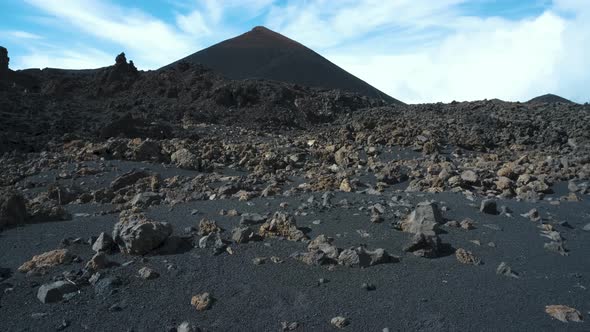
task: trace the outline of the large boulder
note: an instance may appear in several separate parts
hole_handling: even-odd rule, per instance
[[[39,289],[37,294],[37,298],[43,303],[53,303],[61,301],[65,295],[79,291],[78,288],[72,283],[65,281],[57,281],[52,283],[42,285]]]
[[[435,203],[425,202],[421,202],[401,224],[402,231],[416,234],[421,233],[427,235],[432,235],[437,232],[439,225],[443,223],[443,218],[438,207]]]
[[[148,219],[143,214],[128,214],[123,211],[119,222],[114,226],[113,235],[113,239],[123,253],[135,255],[142,255],[146,254],[162,245],[167,238],[172,234],[172,227],[169,223],[153,221]]]
[[[24,198],[16,192],[11,190],[6,190],[4,191],[0,191],[0,230],[4,229],[4,228],[17,225],[22,224],[26,221],[27,215],[27,211]]]

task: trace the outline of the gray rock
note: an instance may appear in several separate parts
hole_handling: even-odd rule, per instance
[[[317,236],[314,240],[310,241],[307,248],[309,252],[318,251],[322,251],[327,258],[333,259],[337,259],[339,255],[339,249],[332,244],[333,239],[326,236],[322,234]]]
[[[513,271],[512,271],[511,267],[506,264],[508,263],[502,262],[501,262],[497,268],[496,270],[496,274],[501,275],[507,276],[508,277],[519,278],[518,274]]]
[[[175,152],[171,156],[171,162],[177,166],[184,169],[195,170],[200,170],[201,166],[201,161],[199,157],[187,149],[183,148]]]
[[[444,221],[436,203],[424,202],[423,203],[419,203],[415,210],[411,212],[409,216],[401,223],[401,228],[404,232],[430,234],[435,234],[438,230],[439,226]]]
[[[139,276],[143,279],[148,280],[155,279],[159,277],[159,273],[149,267],[142,267],[138,272]]]
[[[111,183],[110,188],[114,191],[116,191],[123,188],[134,184],[141,179],[150,176],[149,172],[142,170],[132,170],[116,178]]]
[[[152,192],[143,192],[135,195],[133,199],[130,202],[131,206],[135,207],[139,207],[146,208],[153,205],[157,205],[160,204],[162,198],[159,194]]]
[[[481,202],[480,208],[480,212],[487,214],[495,215],[499,214],[498,210],[497,209],[497,204],[495,200],[487,199],[486,199]]]
[[[37,298],[43,303],[53,303],[61,301],[65,295],[70,293],[77,292],[78,288],[73,284],[69,282],[65,281],[57,281],[52,283],[42,285],[39,289],[37,294]]]
[[[108,296],[116,292],[117,288],[123,284],[122,280],[118,277],[106,277],[97,281],[94,285],[95,293],[101,296]]]
[[[465,170],[461,175],[461,179],[466,182],[472,184],[474,184],[478,182],[478,176],[474,171],[470,170]]]
[[[248,225],[246,226],[263,224],[268,218],[269,217],[265,216],[255,213],[245,213],[241,215],[240,224],[241,225]]]
[[[416,233],[411,242],[404,248],[404,251],[414,253],[414,255],[423,257],[428,258],[433,258],[438,257],[441,249],[441,243],[440,238],[436,235],[431,234],[429,235],[421,233]]]
[[[152,221],[147,219],[141,215],[133,215],[126,217],[122,217],[118,223],[114,225],[113,238],[115,242],[119,247],[122,252],[134,255],[143,255],[159,247],[172,233],[172,226],[168,223]]]
[[[110,235],[104,232],[102,232],[98,237],[94,243],[93,242],[92,249],[96,252],[107,252],[107,253],[111,251],[114,245],[114,241]]]
[[[246,243],[253,239],[254,235],[254,234],[253,230],[249,227],[245,227],[241,226],[243,227],[238,227],[233,229],[232,232],[232,240],[235,242],[239,244],[244,243]]]
[[[590,223],[589,223],[587,224],[583,227],[584,232],[585,231],[589,231],[590,233]]]

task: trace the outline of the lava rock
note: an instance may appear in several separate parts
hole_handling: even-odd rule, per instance
[[[103,252],[110,253],[114,246],[114,242],[112,238],[108,233],[102,232],[95,241],[92,246],[92,249],[96,252]]]
[[[490,199],[486,199],[481,202],[480,208],[480,212],[487,214],[496,215],[500,214],[499,213],[497,209],[497,205],[496,201]]]
[[[64,297],[64,295],[78,291],[78,288],[73,284],[69,282],[65,281],[57,281],[52,283],[42,285],[39,289],[37,293],[37,298],[43,303],[53,303],[61,301]]]
[[[424,203],[419,203],[415,210],[401,223],[401,229],[406,232],[417,234],[421,233],[424,234],[434,234],[438,232],[439,227],[443,222],[443,218],[438,207],[435,203],[423,202]]]
[[[120,220],[114,227],[113,234],[113,239],[123,253],[135,255],[142,255],[146,254],[162,245],[167,238],[172,234],[172,227],[169,223],[152,221],[147,219],[142,215],[132,214],[127,216],[122,213]]]

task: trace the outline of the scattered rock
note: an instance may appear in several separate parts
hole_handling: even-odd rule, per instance
[[[267,258],[265,257],[257,257],[253,259],[253,263],[256,265],[261,265],[266,263]]]
[[[213,302],[213,298],[209,293],[205,292],[206,293],[199,294],[192,297],[191,301],[191,305],[196,308],[197,311],[202,311],[207,310],[211,308]]]
[[[575,309],[565,305],[549,305],[545,307],[545,312],[554,318],[562,322],[566,323],[570,321],[575,322],[583,322],[583,318],[580,312]]]
[[[349,325],[350,321],[346,318],[341,316],[338,316],[331,319],[330,324],[335,327],[341,329]]]
[[[203,236],[208,235],[215,232],[221,232],[222,230],[217,224],[215,221],[207,219],[202,219],[199,223],[199,235]]]
[[[167,223],[148,220],[145,216],[138,214],[125,215],[123,212],[120,221],[114,226],[113,235],[113,239],[123,253],[135,255],[142,255],[146,254],[162,245],[167,238],[172,234],[172,226]]]
[[[37,293],[37,298],[43,303],[53,303],[58,302],[62,300],[66,294],[73,293],[78,291],[78,287],[71,283],[66,281],[57,281],[52,283],[42,285],[39,289]]]
[[[171,156],[171,162],[177,166],[184,169],[193,170],[201,170],[201,161],[199,157],[187,149],[183,148],[175,152]]]
[[[239,226],[241,227],[234,228],[232,231],[232,240],[237,243],[239,244],[244,243],[246,243],[254,239],[255,234],[251,228],[246,226]]]
[[[514,278],[519,278],[518,274],[511,269],[505,262],[501,262],[497,268],[496,270],[496,274]]]
[[[253,213],[243,213],[241,216],[240,221],[240,225],[250,226],[253,225],[257,225],[265,223],[267,221],[268,217],[259,214]]]
[[[438,232],[439,225],[443,223],[443,219],[436,203],[424,202],[419,204],[416,208],[401,224],[401,228],[404,232],[408,232],[416,234],[421,233],[429,235]]]
[[[114,242],[112,238],[108,233],[102,232],[95,241],[92,246],[92,249],[96,252],[103,252],[110,253],[112,249],[114,246]]]
[[[471,252],[466,250],[462,248],[458,248],[455,253],[455,255],[457,259],[460,263],[472,265],[479,265],[481,262],[481,260],[473,255]]]
[[[284,321],[280,323],[281,327],[281,331],[285,332],[288,331],[293,331],[297,329],[300,325],[298,322],[292,322]]]
[[[38,255],[34,256],[31,260],[24,263],[18,269],[19,272],[26,273],[33,271],[34,272],[39,272],[43,270],[63,264],[70,263],[74,258],[67,249],[57,249]]]
[[[437,235],[433,234],[427,235],[423,233],[416,233],[413,237],[411,242],[405,247],[404,246],[404,251],[408,252],[412,252],[414,255],[427,258],[434,258],[439,256],[441,249],[442,245],[440,239]]]
[[[158,278],[160,276],[158,272],[149,267],[142,267],[138,272],[139,275],[142,279],[149,280]]]
[[[528,218],[532,221],[535,222],[537,222],[541,220],[541,217],[539,212],[535,207],[528,212],[524,214],[520,215],[523,217]]]
[[[97,252],[92,258],[86,265],[86,268],[92,271],[98,271],[118,264],[114,262],[109,261],[107,255],[103,252]]]
[[[260,226],[259,234],[263,237],[283,237],[291,241],[300,241],[307,238],[303,232],[297,228],[296,222],[294,217],[288,214],[281,212],[276,212],[271,219]]]
[[[496,215],[500,214],[499,213],[497,209],[497,204],[495,200],[487,199],[481,202],[480,208],[480,212],[487,214]]]
[[[111,182],[110,187],[113,191],[117,191],[121,189],[132,185],[139,181],[140,179],[148,177],[151,175],[149,172],[142,170],[132,170],[128,172],[121,175],[116,178]]]

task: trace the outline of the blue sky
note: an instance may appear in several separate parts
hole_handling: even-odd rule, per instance
[[[141,69],[155,69],[201,49],[249,30],[255,25],[264,25],[310,47],[345,69],[396,98],[409,102],[427,102],[499,98],[507,100],[525,100],[550,91],[582,103],[590,100],[590,23],[590,0],[278,0],[171,0],[151,1],[129,0],[1,0],[0,5],[0,45],[8,47],[12,69],[36,67],[91,68],[113,64],[115,55],[122,51]]]

